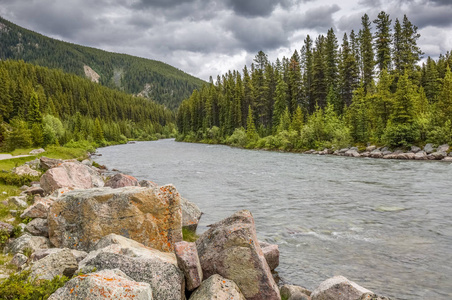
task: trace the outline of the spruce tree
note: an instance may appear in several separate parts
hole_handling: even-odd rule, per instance
[[[391,27],[392,20],[388,17],[390,16],[383,11],[378,14],[378,18],[372,22],[376,25],[376,32],[374,36],[374,42],[376,54],[376,63],[380,71],[384,69],[389,70],[391,69],[391,46],[392,42]]]
[[[372,46],[372,42],[371,23],[367,14],[362,17],[361,25],[362,23],[362,28],[359,35],[360,49],[362,69],[361,68],[362,76],[362,81],[365,92],[369,91],[373,84],[374,66],[375,65],[373,48]]]

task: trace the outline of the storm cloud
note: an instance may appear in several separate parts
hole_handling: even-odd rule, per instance
[[[21,26],[52,37],[79,44],[163,61],[205,80],[223,73],[230,69],[242,69],[245,64],[249,65],[259,49],[268,54],[271,60],[292,55],[293,51],[300,49],[307,34],[314,36],[326,33],[329,28],[333,28],[340,41],[344,32],[359,31],[361,16],[367,12],[372,21],[382,9],[392,17],[401,19],[405,13],[412,23],[419,27],[420,38],[419,43],[426,56],[438,57],[439,54],[452,49],[452,41],[449,37],[452,26],[452,20],[449,15],[452,8],[452,2],[448,0],[340,0],[220,0],[64,0],[0,0],[0,15],[5,18]]]

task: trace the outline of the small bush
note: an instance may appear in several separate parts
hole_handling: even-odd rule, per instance
[[[195,242],[199,237],[195,232],[186,228],[182,228],[183,240],[187,242]]]
[[[241,128],[236,128],[233,133],[228,139],[227,137],[227,143],[233,146],[240,147],[244,147],[247,145],[248,141],[246,132],[244,128],[243,127]]]
[[[24,185],[29,185],[33,181],[39,181],[39,177],[38,176],[24,175],[21,176],[14,173],[2,172],[0,172],[0,184],[11,185],[15,186],[20,187]]]
[[[65,276],[57,276],[51,280],[42,280],[30,279],[28,278],[31,272],[30,270],[14,274],[13,274],[2,282],[0,284],[0,299],[9,300],[17,299],[24,300],[37,300],[46,299],[69,280],[69,278]]]

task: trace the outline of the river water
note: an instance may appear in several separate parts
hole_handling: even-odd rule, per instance
[[[322,281],[335,275],[342,275],[379,294],[400,299],[452,299],[452,167],[451,163],[368,159],[245,150],[218,145],[178,143],[172,139],[100,148],[101,157],[96,157],[95,161],[142,179],[152,180],[160,185],[173,183],[182,196],[197,204],[204,213],[199,224],[198,233],[206,230],[208,224],[214,223],[242,209],[249,209],[254,216],[259,239],[278,244],[280,249],[280,265],[277,269],[283,281],[313,289]]]

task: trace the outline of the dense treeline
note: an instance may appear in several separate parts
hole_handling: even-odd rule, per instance
[[[177,108],[183,99],[189,97],[194,89],[201,87],[204,82],[173,67],[161,62],[122,54],[118,54],[55,40],[20,27],[10,22],[0,18],[0,60],[8,59],[19,60],[51,68],[57,68],[81,76],[85,76],[84,65],[91,67],[100,77],[99,82],[103,85],[122,90],[128,93],[139,94],[147,88],[143,95],[152,99],[158,103],[163,104],[171,109]]]
[[[416,28],[405,15],[402,21],[396,19],[394,23],[384,11],[372,23],[367,15],[362,16],[361,28],[357,33],[353,31],[344,35],[340,46],[333,29],[314,39],[307,35],[300,53],[296,50],[290,58],[277,59],[274,63],[269,62],[266,54],[261,51],[257,54],[250,69],[245,66],[243,72],[231,71],[199,90],[194,91],[191,97],[183,102],[178,110],[177,121],[181,140],[192,141],[220,142],[249,147],[285,149],[298,149],[332,147],[341,147],[353,144],[377,143],[393,147],[403,147],[428,141],[438,144],[452,142],[452,76],[449,68],[452,64],[452,56],[450,51],[435,61],[429,57],[420,67],[419,63],[423,54],[417,44],[419,36]]]
[[[125,142],[129,139],[153,139],[162,136],[169,136],[175,132],[174,113],[163,106],[141,97],[137,97],[93,83],[86,79],[59,70],[36,66],[22,61],[8,61],[0,61],[0,143],[7,150],[32,146],[44,146],[52,144],[64,144],[82,141],[94,142],[101,145],[111,142]]]

